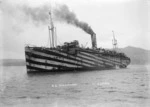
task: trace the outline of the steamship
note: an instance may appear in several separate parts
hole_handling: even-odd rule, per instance
[[[50,24],[48,27],[49,31],[50,47],[43,47],[29,46],[29,45],[25,47],[25,55],[26,63],[27,73],[44,72],[62,72],[67,71],[74,72],[72,71],[92,70],[98,70],[109,69],[113,69],[117,67],[122,68],[126,68],[130,63],[130,58],[128,57],[123,53],[117,52],[117,41],[114,36],[114,32],[113,35],[113,47],[115,47],[111,50],[101,48],[97,48],[96,38],[96,34],[93,32],[92,31],[91,36],[92,48],[90,48],[80,47],[79,43],[76,39],[72,42],[65,42],[62,46],[58,46],[57,43],[57,38],[55,34],[56,30],[56,27],[55,29],[50,13]]]

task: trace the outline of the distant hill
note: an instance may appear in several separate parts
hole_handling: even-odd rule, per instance
[[[120,51],[125,53],[125,54],[131,58],[131,64],[149,64],[150,60],[150,50],[147,50],[143,49],[130,46],[123,48],[120,49]]]
[[[23,59],[1,59],[0,61],[0,65],[7,66],[24,66],[25,64],[25,60]]]

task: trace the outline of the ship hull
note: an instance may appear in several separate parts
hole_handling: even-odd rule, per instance
[[[73,71],[92,70],[98,70],[109,69],[113,69],[117,66],[121,68],[125,68],[130,62],[127,60],[120,57],[107,56],[100,53],[94,53],[87,51],[83,50],[85,49],[80,49],[76,52],[73,54],[68,53],[61,50],[49,48],[33,47],[31,47],[27,46],[26,48],[25,46],[25,51],[26,63],[27,71],[28,73],[43,72],[58,72]]]

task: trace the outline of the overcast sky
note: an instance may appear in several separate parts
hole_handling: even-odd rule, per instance
[[[53,8],[57,7],[57,4],[66,4],[72,12],[74,12],[79,20],[88,23],[96,34],[97,38],[97,43],[98,47],[108,48],[112,48],[112,29],[115,33],[116,38],[118,41],[118,47],[121,48],[125,47],[130,46],[138,47],[150,50],[149,44],[150,36],[149,38],[150,32],[148,28],[149,21],[148,20],[148,9],[149,4],[147,0],[1,0],[0,5],[0,51],[1,53],[0,58],[24,58],[24,48],[25,44],[30,44],[38,46],[48,46],[48,27],[47,27],[49,23],[44,23],[38,22],[29,17],[27,13],[25,13],[21,8],[25,6],[34,9],[38,9],[46,5],[51,5],[53,10]],[[90,35],[86,33],[81,29],[76,27],[59,21],[55,21],[54,23],[57,29],[58,44],[64,44],[62,43],[75,40],[79,40],[80,44],[86,45],[91,48],[91,39]],[[48,16],[48,9],[43,14],[47,13]]]

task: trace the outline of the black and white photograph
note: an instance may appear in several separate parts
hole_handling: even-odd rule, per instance
[[[149,27],[150,23],[150,0],[0,0],[0,107],[150,107],[150,31]]]

